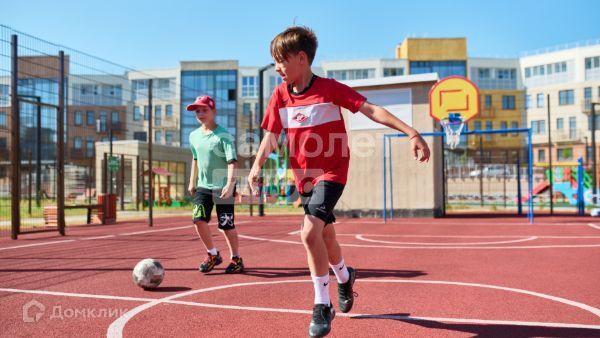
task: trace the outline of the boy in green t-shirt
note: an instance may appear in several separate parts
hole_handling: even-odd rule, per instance
[[[236,152],[231,135],[226,129],[216,124],[215,120],[216,110],[214,100],[209,96],[199,96],[194,103],[187,106],[187,111],[195,111],[197,120],[202,126],[190,133],[189,141],[193,157],[193,162],[188,190],[194,196],[193,219],[197,232],[209,254],[199,267],[201,272],[208,273],[217,265],[222,264],[222,257],[213,244],[212,235],[208,226],[213,208],[215,204],[218,218],[218,227],[224,234],[231,253],[231,262],[224,272],[229,273],[241,273],[244,269],[244,265],[238,251],[238,235],[234,223],[235,172],[237,164]]]

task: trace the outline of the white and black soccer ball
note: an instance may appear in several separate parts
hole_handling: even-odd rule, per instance
[[[158,287],[163,280],[165,272],[163,267],[159,261],[151,258],[146,258],[137,263],[133,270],[132,277],[134,283],[140,287],[144,289],[152,289]]]

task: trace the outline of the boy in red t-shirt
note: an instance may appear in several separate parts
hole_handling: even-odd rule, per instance
[[[315,290],[315,304],[308,334],[312,337],[323,337],[331,331],[331,321],[335,315],[329,296],[329,266],[333,270],[338,283],[339,303],[340,310],[345,313],[352,309],[354,298],[353,286],[356,274],[354,269],[345,264],[335,235],[333,210],[346,185],[349,162],[349,152],[347,135],[340,107],[346,108],[354,113],[359,111],[374,121],[407,134],[415,159],[421,162],[428,161],[430,154],[429,148],[419,133],[383,108],[368,102],[366,98],[349,87],[334,80],[322,78],[313,74],[311,70],[317,47],[317,39],[313,31],[306,27],[291,27],[275,37],[271,43],[271,53],[276,63],[276,70],[285,81],[273,91],[261,128],[267,130],[248,178],[252,190],[256,194],[256,183],[260,169],[268,156],[277,146],[279,134],[285,130],[288,141],[290,164],[294,173],[296,186],[301,195],[305,213],[301,236],[307,252],[309,266]]]

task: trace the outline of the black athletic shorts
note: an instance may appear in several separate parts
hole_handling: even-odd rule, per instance
[[[213,190],[200,187],[197,187],[193,202],[193,222],[200,221],[210,222],[213,206],[216,205],[216,209],[218,221],[218,228],[222,230],[230,230],[235,228],[234,219],[235,189],[231,197],[224,199],[220,199],[222,189],[217,189]]]
[[[333,210],[338,201],[341,196],[345,186],[343,184],[331,181],[319,181],[310,192],[305,192],[301,194],[301,199],[305,214],[314,216],[324,221],[326,225],[335,222],[335,217],[333,213]]]

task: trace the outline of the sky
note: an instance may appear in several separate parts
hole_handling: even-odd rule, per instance
[[[549,1],[508,0],[502,1],[409,1],[378,0],[358,1],[354,0],[288,1],[172,1],[105,0],[93,2],[79,1],[4,0],[0,5],[0,23],[20,31],[136,69],[146,69],[176,67],[181,60],[239,60],[241,66],[260,66],[270,63],[269,44],[272,38],[287,27],[294,24],[310,26],[316,33],[320,42],[315,63],[325,60],[342,60],[395,57],[395,47],[407,37],[466,37],[468,41],[468,54],[472,57],[517,57],[523,52],[574,42],[600,39],[600,1],[589,0]]]

